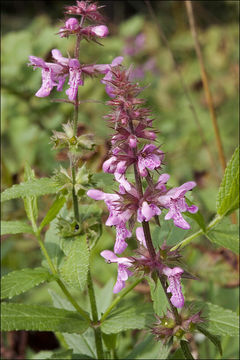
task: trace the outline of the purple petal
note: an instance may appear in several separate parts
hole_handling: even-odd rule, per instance
[[[70,30],[75,30],[79,27],[79,23],[77,19],[75,18],[69,18],[65,23],[65,27]]]
[[[51,70],[47,70],[43,68],[42,71],[42,85],[40,89],[39,89],[35,95],[38,97],[44,97],[48,96],[53,88],[56,84],[53,80],[52,74]]]
[[[46,64],[44,60],[38,57],[33,56],[29,56],[30,64],[28,65],[31,65],[35,67],[46,68]]]
[[[167,288],[167,292],[171,292],[172,296],[170,300],[173,305],[178,308],[182,308],[184,305],[184,299],[181,288],[181,281],[180,281],[182,273],[184,272],[181,268],[177,267],[171,269],[167,267],[166,266],[163,270],[163,272],[168,278],[169,283],[169,287]]]
[[[100,255],[106,259],[104,260],[107,260],[109,262],[117,263],[118,262],[118,258],[112,251],[108,250],[105,250],[101,252]]]
[[[121,291],[125,286],[125,281],[123,281],[119,279],[117,279],[117,281],[113,289],[113,293],[117,293]]]
[[[143,229],[142,227],[137,227],[136,230],[136,236],[141,245],[142,245],[147,248],[146,242],[144,234]]]
[[[107,195],[103,192],[99,190],[92,189],[88,191],[87,190],[87,195],[93,199],[96,200],[105,200],[105,195]]]
[[[51,53],[52,53],[52,57],[60,64],[64,66],[68,66],[69,62],[69,59],[65,57],[62,56],[61,52],[57,49],[53,49]]]
[[[118,56],[120,57],[117,57],[112,61],[111,66],[114,67],[120,65],[124,59],[122,56]]]
[[[99,25],[99,26],[92,27],[91,30],[94,34],[95,35],[101,38],[102,38],[106,37],[109,33],[109,31],[107,27],[108,26],[103,25]]]
[[[126,244],[125,239],[131,237],[132,234],[131,233],[126,227],[124,223],[123,223],[116,226],[116,241],[114,247],[114,253],[119,254],[123,252],[126,248],[127,246],[127,242]]]

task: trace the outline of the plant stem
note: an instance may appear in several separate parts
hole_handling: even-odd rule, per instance
[[[205,67],[202,53],[200,43],[198,37],[192,6],[192,1],[186,0],[185,3],[186,7],[191,30],[195,45],[195,47],[200,66],[202,80],[205,92],[205,94],[213,126],[216,140],[220,163],[222,164],[223,173],[226,167],[226,162],[219,130],[218,126],[217,119],[212,96],[211,91],[209,85],[207,73]]]
[[[43,253],[45,257],[52,272],[56,277],[55,279],[58,284],[62,290],[66,297],[69,301],[74,307],[79,314],[88,321],[90,321],[90,319],[87,313],[80,307],[72,296],[67,289],[64,284],[58,276],[58,273],[53,263],[41,238],[39,232],[35,232],[35,235],[37,239]]]
[[[171,252],[172,251],[185,247],[188,244],[194,239],[201,235],[203,235],[205,234],[214,227],[222,220],[223,216],[221,216],[217,215],[212,221],[213,222],[210,222],[205,231],[202,229],[201,229],[195,233],[191,235],[183,240],[178,244],[171,248]]]
[[[95,325],[99,325],[98,316],[96,301],[93,285],[91,274],[89,269],[88,271],[87,280],[89,298],[91,307],[92,319]],[[100,327],[93,327],[94,331],[96,349],[97,353],[98,359],[104,359],[103,347],[102,342],[102,336]]]
[[[105,320],[114,307],[116,307],[116,306],[123,298],[124,297],[135,287],[143,280],[141,279],[137,279],[136,281],[131,284],[131,285],[124,289],[121,293],[121,295],[118,295],[107,309],[103,315],[102,316],[100,320],[101,323]]]
[[[152,242],[151,234],[150,230],[149,223],[145,221],[142,222],[142,223],[144,235],[148,251],[150,255],[152,260],[154,261],[156,257],[156,253]],[[160,281],[166,296],[174,314],[175,320],[177,324],[180,324],[181,322],[177,309],[170,301],[165,284],[165,283],[160,274],[158,274],[159,276]],[[142,198],[143,196],[142,184],[136,161],[135,161],[133,165],[134,165],[134,170],[136,186],[138,192],[139,198]],[[135,135],[135,132],[132,120],[129,115],[129,126],[132,134]],[[137,152],[136,148],[133,148],[133,154],[136,160],[137,156]],[[152,181],[150,176],[149,175],[148,180],[148,181]]]

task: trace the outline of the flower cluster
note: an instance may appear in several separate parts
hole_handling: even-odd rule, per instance
[[[118,278],[113,292],[118,292],[125,286],[125,282],[131,274],[128,268],[135,266],[136,260],[127,257],[119,258],[115,254],[121,254],[127,247],[126,239],[132,236],[133,227],[136,222],[144,224],[160,214],[166,208],[165,220],[173,220],[175,226],[185,229],[190,229],[189,225],[182,215],[183,212],[195,213],[199,209],[194,205],[189,206],[185,199],[186,192],[193,189],[196,185],[192,180],[178,187],[168,189],[167,185],[170,175],[162,173],[155,184],[151,175],[151,171],[161,171],[164,159],[164,152],[152,142],[156,140],[156,132],[152,126],[153,120],[149,109],[144,107],[144,100],[137,97],[142,89],[139,85],[132,82],[131,69],[125,69],[120,65],[111,69],[105,77],[104,81],[107,86],[107,91],[111,99],[108,103],[112,110],[106,117],[115,130],[111,140],[112,147],[108,158],[103,164],[103,172],[114,174],[115,180],[120,184],[117,192],[111,194],[95,189],[91,189],[87,193],[92,199],[105,201],[109,211],[109,216],[106,222],[106,226],[116,226],[116,239],[113,252],[106,250],[100,254],[109,262],[118,262]],[[160,276],[165,277],[169,284],[167,291],[172,294],[171,301],[174,306],[181,308],[185,304],[181,289],[180,279],[183,271],[180,267],[169,268],[162,260],[161,256],[157,256],[153,259],[148,252],[145,236],[144,229],[139,226],[136,231],[136,235],[139,242],[145,249],[145,254],[137,260],[149,272],[156,270]],[[133,184],[127,180],[127,173],[130,166],[134,167],[136,184]],[[141,182],[146,179],[148,186],[143,191]],[[142,146],[141,139],[145,142]]]
[[[176,337],[180,339],[187,333],[192,333],[193,330],[195,330],[198,324],[203,322],[205,320],[201,316],[201,311],[197,313],[190,315],[189,312],[190,309],[183,309],[179,315],[180,320],[178,325],[176,322],[174,315],[171,311],[167,310],[167,314],[161,317],[156,315],[157,321],[152,328],[152,332],[155,336],[155,340],[161,340],[166,344],[171,338]]]
[[[78,87],[84,85],[84,80],[86,76],[97,76],[99,73],[104,75],[102,81],[104,84],[109,71],[115,66],[119,65],[123,58],[121,57],[116,58],[111,64],[81,64],[76,53],[74,58],[65,58],[58,49],[53,49],[51,52],[53,62],[46,62],[41,58],[34,56],[29,56],[29,65],[33,66],[34,69],[39,68],[42,70],[42,85],[35,95],[38,97],[48,97],[55,86],[58,91],[62,91],[65,82],[67,78],[69,87],[66,91],[69,101],[75,101],[77,96]],[[59,33],[60,37],[67,37],[70,35],[75,35],[79,42],[83,37],[98,42],[97,39],[106,37],[109,32],[107,26],[98,22],[105,21],[98,10],[103,6],[99,6],[95,3],[91,3],[88,1],[77,1],[77,6],[66,6],[66,15],[81,15],[81,20],[80,21],[76,18],[71,17],[66,20],[64,26],[60,28]],[[87,20],[95,24],[85,26],[84,23]]]

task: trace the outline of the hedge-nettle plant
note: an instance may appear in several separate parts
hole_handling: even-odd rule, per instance
[[[19,304],[5,304],[6,312],[16,313],[15,320],[4,325],[4,329],[50,330],[62,333],[94,334],[95,346],[90,358],[117,358],[117,351],[121,344],[116,345],[116,333],[130,329],[142,329],[147,327],[149,332],[154,334],[155,341],[161,340],[166,345],[165,354],[166,358],[173,343],[181,346],[182,352],[187,359],[192,358],[187,341],[196,330],[202,332],[221,350],[219,339],[206,328],[211,321],[204,312],[204,304],[200,307],[192,302],[185,303],[188,296],[187,290],[183,296],[182,277],[195,279],[185,268],[181,248],[199,235],[206,234],[228,214],[236,208],[235,195],[228,189],[228,200],[224,199],[220,188],[218,214],[207,227],[197,207],[186,196],[197,185],[193,180],[176,187],[168,186],[170,175],[164,172],[166,157],[157,140],[158,128],[153,127],[154,118],[141,95],[144,88],[134,81],[134,65],[126,69],[122,55],[114,58],[110,64],[82,64],[80,43],[85,40],[97,44],[110,33],[104,19],[98,10],[102,7],[89,1],[77,1],[75,6],[67,6],[65,10],[66,18],[58,33],[61,38],[72,37],[76,39],[74,53],[65,57],[57,48],[51,51],[52,61],[46,61],[33,55],[29,56],[29,65],[42,71],[42,85],[35,95],[39,97],[48,97],[52,91],[65,92],[67,99],[59,99],[74,107],[73,118],[63,125],[63,132],[54,131],[51,139],[54,149],[67,149],[70,170],[60,167],[52,178],[36,179],[33,171],[27,165],[25,171],[25,182],[3,193],[4,201],[21,196],[24,200],[25,209],[32,226],[32,231],[38,241],[47,262],[42,268],[25,270],[10,274],[3,278],[4,297],[10,298],[44,281],[56,281],[63,292],[69,305],[64,306],[55,293],[53,300],[55,307],[48,308]],[[78,166],[81,153],[94,149],[94,134],[77,134],[81,88],[88,76],[105,88],[109,99],[106,104],[110,110],[105,117],[112,129],[111,148],[102,168],[105,173],[113,174],[117,190],[110,193],[100,189],[86,165]],[[112,293],[119,293],[111,305],[102,311],[98,310],[88,257],[102,233],[100,212],[90,199],[105,201],[109,215],[104,225],[115,228],[116,237],[113,250],[103,250],[100,254],[108,264],[118,263],[118,273]],[[160,234],[165,221],[186,231],[192,227],[186,217],[191,217],[201,229],[172,248],[166,241],[159,244],[153,243],[152,232],[154,226]],[[147,278],[151,286],[151,292],[155,312],[132,303],[128,305],[129,309],[122,309],[116,316],[113,309],[138,283]],[[39,226],[38,222],[37,197],[48,193],[57,193],[57,198]],[[80,306],[78,300],[69,290],[67,286],[83,291],[87,285],[90,311]],[[71,338],[67,337],[63,342],[67,359],[72,356]],[[29,315],[31,320],[18,321],[17,314],[22,311]],[[126,250],[133,237],[137,239],[137,250]],[[43,242],[42,231],[50,222],[47,239]],[[9,281],[15,280],[15,288],[9,291]],[[31,285],[26,283],[26,275],[32,279]],[[133,282],[128,283],[129,277],[137,277]],[[234,154],[230,167],[237,161]]]

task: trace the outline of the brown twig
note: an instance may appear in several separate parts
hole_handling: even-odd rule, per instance
[[[219,179],[218,174],[214,158],[208,145],[202,128],[196,111],[190,96],[186,85],[183,78],[182,74],[175,57],[169,45],[169,43],[159,23],[150,3],[149,0],[145,0],[145,2],[148,8],[149,12],[155,23],[157,27],[160,36],[164,44],[168,50],[170,55],[176,71],[179,77],[180,82],[184,93],[188,102],[190,110],[191,110],[197,127],[201,138],[202,144],[205,148],[208,153],[211,164],[214,171],[214,173],[217,178],[218,181]]]
[[[189,0],[185,0],[185,3],[187,11],[190,27],[194,41],[196,51],[200,66],[202,80],[206,98],[214,130],[220,162],[222,167],[223,173],[226,167],[226,162],[219,130],[213,100],[205,67],[200,44],[198,37],[194,16],[192,6],[192,2]]]

